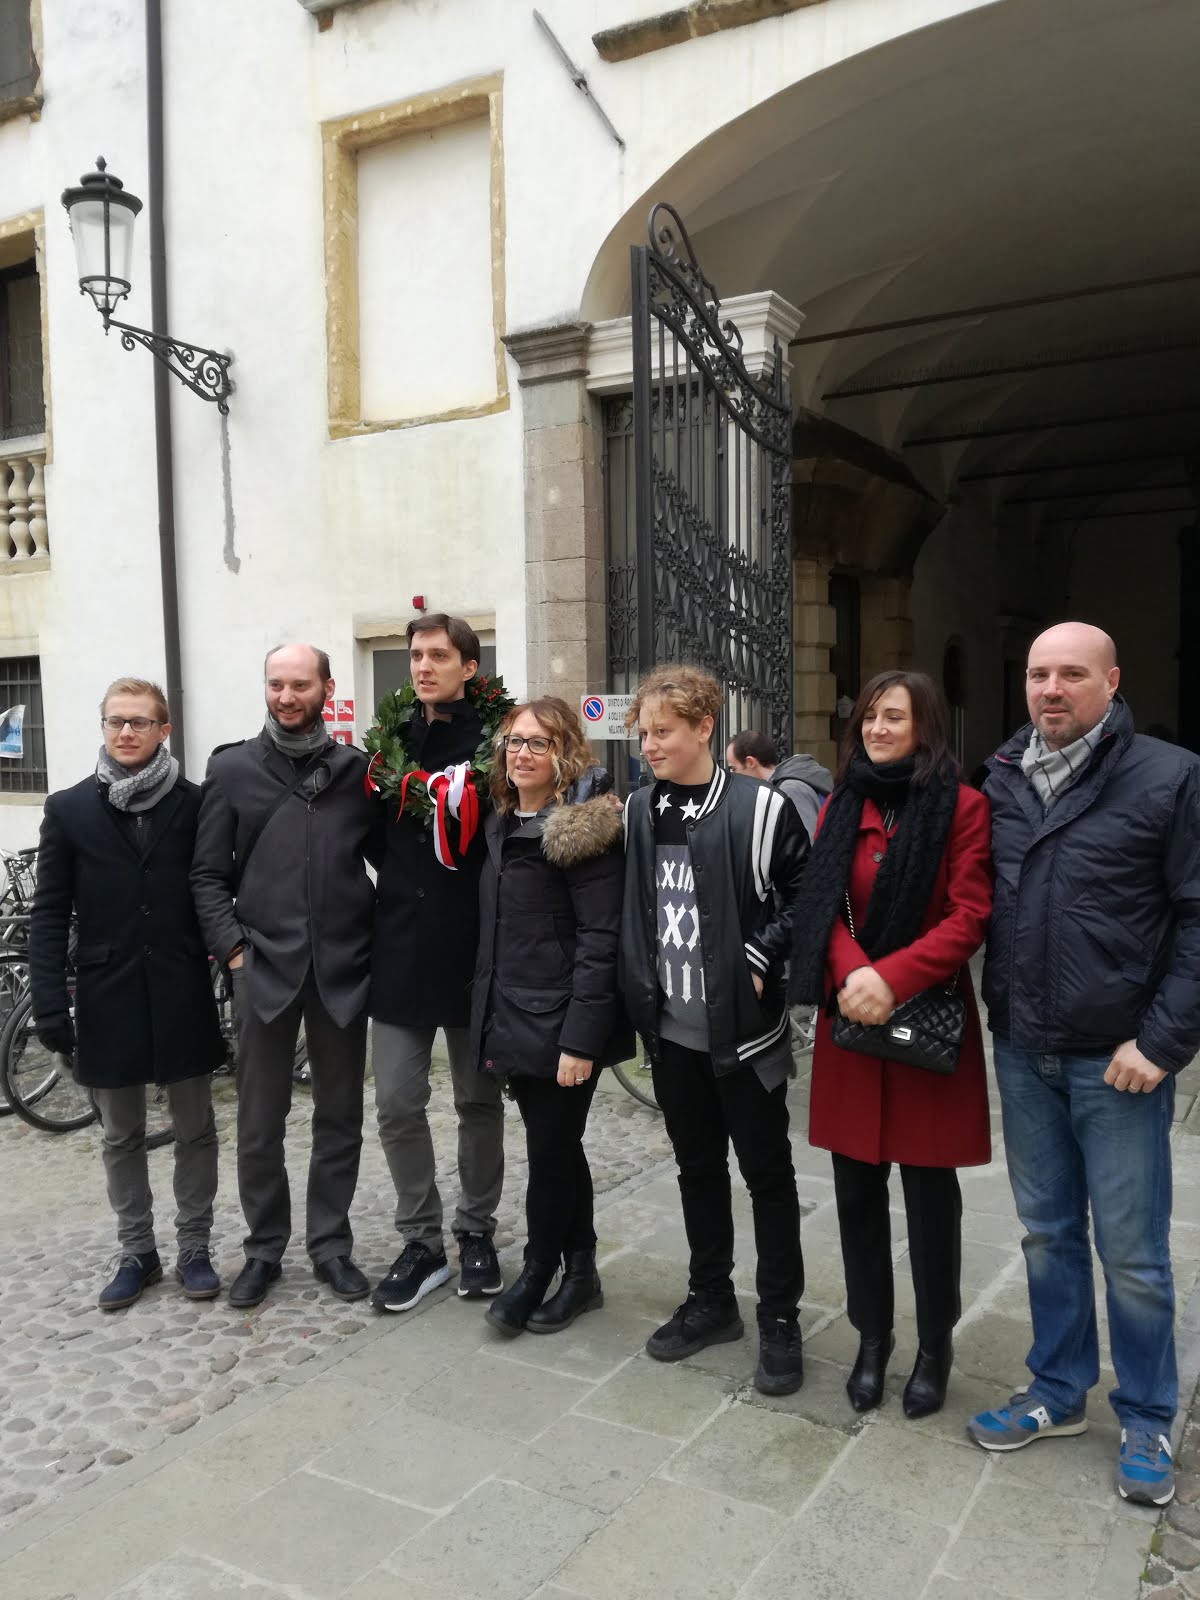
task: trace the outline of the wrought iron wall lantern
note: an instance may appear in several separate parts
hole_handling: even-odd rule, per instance
[[[198,396],[216,403],[221,413],[228,414],[228,401],[234,387],[228,371],[233,357],[119,321],[112,314],[129,292],[134,224],[143,202],[125,189],[121,181],[107,171],[104,157],[98,158],[96,170],[83,176],[79,186],[66,189],[62,196],[75,244],[81,294],[88,294],[100,312],[105,332],[114,327],[121,333],[123,347],[131,351],[139,343]]]

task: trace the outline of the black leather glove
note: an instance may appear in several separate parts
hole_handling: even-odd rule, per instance
[[[39,1042],[48,1050],[55,1054],[71,1056],[75,1050],[76,1040],[74,1024],[69,1014],[59,1014],[45,1019],[36,1025],[36,1032]]]

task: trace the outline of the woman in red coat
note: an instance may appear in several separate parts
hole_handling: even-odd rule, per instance
[[[921,1417],[942,1408],[952,1361],[952,1331],[960,1316],[961,1200],[956,1168],[990,1160],[990,1127],[982,1038],[967,962],[982,943],[992,899],[988,804],[982,795],[961,783],[949,746],[945,702],[936,684],[923,674],[891,670],[872,679],[860,694],[845,735],[835,787],[825,807],[795,910],[796,943],[791,975],[792,1001],[821,1005],[831,995],[843,1017],[884,1024],[896,1006],[931,986],[955,981],[967,1005],[966,1026],[957,1068],[950,1076],[842,1050],[833,1045],[828,1013],[818,1019],[813,1061],[809,1142],[831,1150],[850,1319],[860,1335],[860,1349],[846,1389],[857,1411],[879,1405],[894,1338],[888,1183],[892,1162],[900,1164],[917,1312],[918,1353],[903,1399],[906,1416]]]

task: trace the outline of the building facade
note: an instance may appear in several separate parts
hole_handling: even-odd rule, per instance
[[[1138,722],[1193,738],[1186,616],[1195,585],[1193,305],[1200,280],[1200,209],[1189,173],[1200,18],[1187,0],[587,0],[357,0],[171,0],[162,17],[167,323],[174,336],[234,353],[228,416],[172,382],[175,536],[188,772],[199,776],[209,749],[258,726],[263,652],[285,636],[327,647],[358,733],[403,667],[403,630],[416,601],[471,616],[512,689],[578,695],[610,686],[612,567],[631,377],[630,256],[656,200],[672,202],[759,371],[779,344],[791,391],[793,744],[830,760],[848,697],[878,667],[913,663],[945,681],[968,770],[1021,718],[1021,656],[1040,624],[1073,613],[1115,632]],[[61,194],[101,154],[132,191],[147,192],[147,0],[0,0],[0,707],[27,706],[22,757],[0,759],[0,845],[32,840],[44,791],[78,779],[94,759],[98,692],[114,675],[166,673],[151,361],[122,349],[81,294]],[[126,318],[149,324],[149,241],[140,219]]]

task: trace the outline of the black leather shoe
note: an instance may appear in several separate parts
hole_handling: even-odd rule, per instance
[[[265,1299],[270,1284],[280,1278],[282,1270],[280,1264],[257,1258],[249,1258],[231,1287],[229,1294],[229,1304],[236,1308],[250,1308],[258,1305]]]
[[[895,1345],[894,1333],[889,1333],[879,1337],[862,1337],[854,1366],[846,1385],[846,1390],[855,1411],[861,1413],[878,1407],[882,1400],[887,1366]]]
[[[354,1264],[349,1256],[337,1256],[313,1265],[314,1277],[329,1284],[335,1295],[344,1300],[350,1301],[364,1298],[370,1291],[370,1285],[366,1277]]]
[[[492,1301],[485,1315],[489,1324],[506,1337],[514,1337],[524,1331],[531,1315],[541,1304],[557,1269],[557,1263],[543,1263],[526,1259],[521,1273],[511,1286]]]
[[[565,1271],[557,1292],[530,1314],[526,1325],[529,1332],[542,1334],[552,1333],[568,1328],[582,1313],[603,1307],[604,1297],[595,1262],[595,1248],[585,1251],[573,1252],[567,1258]]]
[[[912,1374],[903,1393],[903,1409],[906,1417],[914,1420],[938,1412],[944,1404],[953,1358],[952,1338],[948,1336],[933,1347],[920,1346]]]

